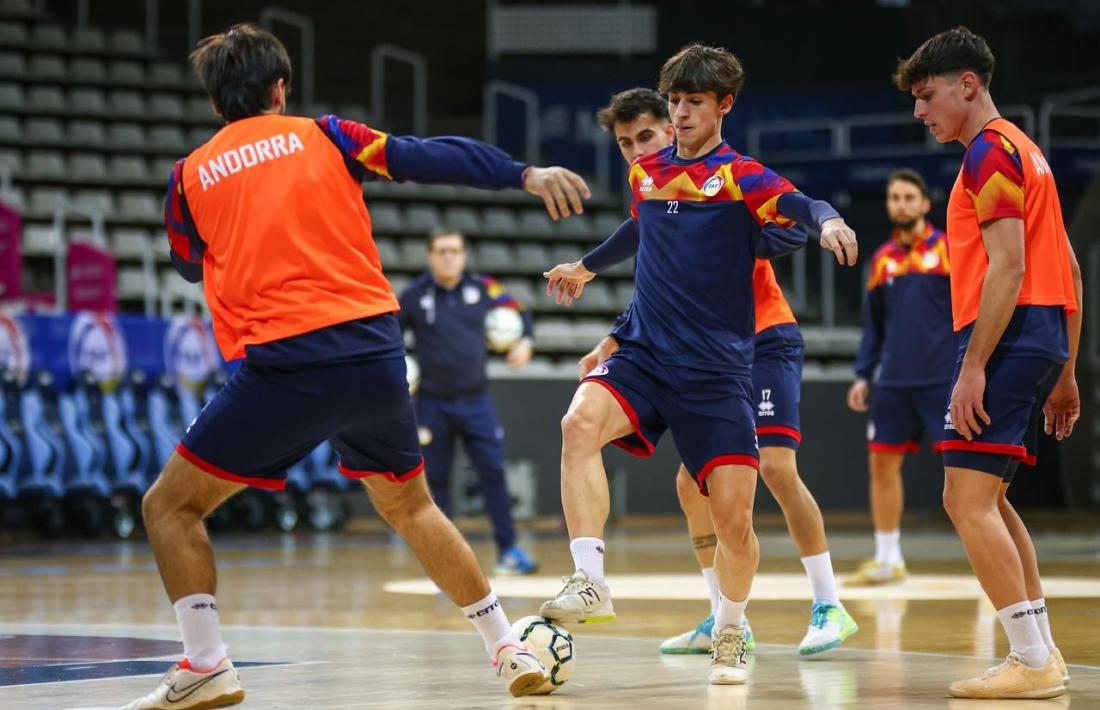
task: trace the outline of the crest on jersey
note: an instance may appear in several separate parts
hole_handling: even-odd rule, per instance
[[[481,298],[481,292],[476,286],[468,285],[463,287],[462,293],[464,302],[468,305],[472,305],[478,303]]]
[[[723,188],[725,181],[721,175],[714,175],[704,183],[702,190],[703,194],[708,197],[714,197]]]
[[[922,261],[924,268],[930,270],[936,268],[940,263],[940,257],[935,251],[928,251],[923,254]]]

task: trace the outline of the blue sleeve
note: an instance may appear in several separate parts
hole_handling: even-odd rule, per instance
[[[582,264],[590,271],[594,273],[601,273],[634,256],[638,251],[640,240],[637,223],[631,218],[622,223],[610,237],[582,258]]]
[[[522,175],[528,165],[513,160],[499,148],[468,138],[449,136],[423,139],[409,136],[390,136],[386,144],[386,161],[391,176],[397,181],[410,180],[425,183],[444,183],[493,189],[522,188]]]
[[[203,261],[206,245],[198,234],[197,228],[191,216],[182,185],[182,173],[185,160],[179,160],[175,165],[169,180],[166,196],[164,214],[166,231],[169,241],[171,262],[179,274],[190,283],[200,283],[203,279]]]
[[[885,330],[885,296],[882,286],[869,290],[863,309],[863,333],[854,368],[856,375],[869,381],[873,379],[875,370],[880,362]]]
[[[804,247],[807,241],[807,232],[796,224],[785,229],[773,223],[768,223],[763,226],[757,243],[756,256],[763,259],[773,259],[787,255]]]
[[[799,192],[788,192],[779,196],[776,207],[781,215],[805,227],[820,230],[823,223],[831,219],[840,217],[839,213],[827,202],[820,200],[814,200]]]

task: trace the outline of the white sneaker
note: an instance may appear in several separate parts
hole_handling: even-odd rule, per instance
[[[562,578],[564,586],[555,599],[543,603],[539,612],[541,616],[560,623],[599,623],[612,621],[615,617],[608,587],[595,581],[590,581],[584,570],[578,570],[573,575]]]
[[[120,710],[208,710],[239,704],[244,700],[245,692],[241,686],[238,673],[229,658],[224,658],[217,666],[205,673],[194,672],[186,659],[177,664],[163,676],[157,688],[151,693],[124,706]]]
[[[846,610],[827,602],[814,602],[812,606],[812,617],[806,634],[800,644],[799,653],[804,656],[820,653],[837,647],[859,630],[858,625]]]
[[[712,640],[711,663],[708,673],[708,680],[710,684],[721,685],[743,684],[747,681],[749,674],[746,658],[746,638],[745,629],[728,626],[715,633]]]
[[[525,696],[539,689],[543,684],[548,682],[550,677],[546,668],[538,659],[525,648],[508,645],[501,648],[494,662],[498,676],[508,683],[510,693],[515,697]]]

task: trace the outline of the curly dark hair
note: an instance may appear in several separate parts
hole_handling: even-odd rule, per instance
[[[908,58],[899,60],[893,81],[900,90],[907,91],[915,84],[931,77],[965,71],[974,71],[984,86],[989,87],[994,71],[995,59],[986,41],[962,25],[938,34],[927,40]]]
[[[668,120],[668,111],[666,99],[654,89],[639,87],[621,92],[612,96],[611,102],[605,107],[599,110],[596,115],[598,124],[605,130],[612,132],[616,123],[630,123],[640,116],[649,113],[659,120]]]
[[[225,32],[209,36],[201,40],[189,56],[190,62],[218,112],[225,120],[230,122],[264,113],[271,107],[273,87],[279,78],[285,81],[288,93],[292,76],[291,63],[284,45],[272,34],[251,23],[240,23]]]

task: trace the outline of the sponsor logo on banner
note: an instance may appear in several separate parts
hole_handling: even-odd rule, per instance
[[[74,376],[88,370],[100,384],[109,388],[118,384],[127,368],[127,350],[116,321],[113,315],[88,312],[80,312],[74,319],[70,330],[68,348],[70,370]]]
[[[0,310],[0,369],[11,373],[21,385],[27,381],[31,364],[31,357],[25,332],[20,322],[6,311]]]
[[[201,319],[182,316],[171,319],[165,338],[164,347],[166,370],[177,383],[193,389],[204,386],[210,375],[220,369],[220,362],[213,339]]]

